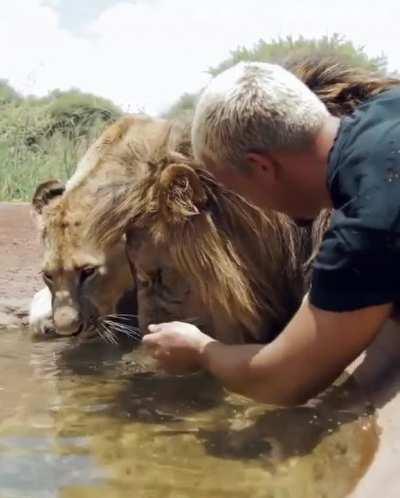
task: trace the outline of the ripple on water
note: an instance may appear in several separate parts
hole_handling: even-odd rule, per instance
[[[173,378],[149,371],[141,352],[95,343],[76,345],[61,340],[32,343],[27,334],[14,332],[0,334],[0,496],[6,498],[89,498],[103,496],[110,498],[248,498],[343,498],[350,491],[369,465],[377,446],[378,432],[373,415],[367,405],[349,406],[349,393],[343,388],[333,389],[313,405],[291,409],[271,409],[228,394],[208,376],[201,375]]]

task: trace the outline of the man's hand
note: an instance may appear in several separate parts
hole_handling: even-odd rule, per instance
[[[149,325],[150,334],[143,336],[143,342],[146,347],[150,349],[152,357],[158,360],[161,367],[169,373],[180,374],[196,371],[202,367],[202,355],[207,345],[215,340],[204,334],[196,327],[190,324],[181,322],[170,322],[156,325]]]

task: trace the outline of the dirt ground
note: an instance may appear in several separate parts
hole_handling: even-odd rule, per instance
[[[39,239],[30,211],[30,204],[0,203],[0,327],[18,327],[26,323],[29,307],[29,303],[34,293],[43,286],[40,275],[40,259],[41,255]]]

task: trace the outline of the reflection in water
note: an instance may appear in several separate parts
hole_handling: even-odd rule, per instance
[[[294,409],[271,409],[228,394],[208,376],[199,374],[183,377],[171,377],[152,372],[140,350],[95,343],[74,345],[63,340],[32,343],[26,334],[13,332],[0,334],[0,497],[5,498],[92,498],[102,496],[109,498],[248,498],[340,498],[346,496],[369,465],[378,442],[376,425],[366,406],[351,404],[348,390],[336,388],[314,404]]]

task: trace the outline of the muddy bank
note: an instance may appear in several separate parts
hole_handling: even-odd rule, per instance
[[[33,295],[42,285],[40,274],[40,246],[38,236],[30,212],[30,204],[0,203],[0,328],[9,327],[19,327],[27,322],[27,316],[29,308],[29,302]]]

